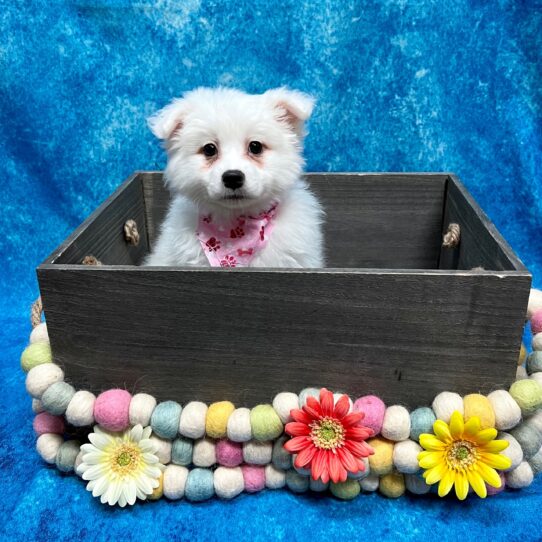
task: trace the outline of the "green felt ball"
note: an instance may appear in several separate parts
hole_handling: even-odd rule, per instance
[[[56,465],[58,469],[62,472],[69,472],[73,471],[76,459],[80,451],[80,443],[74,439],[69,441],[65,441],[60,447],[57,453],[55,460]]]
[[[52,362],[52,352],[49,344],[44,342],[38,342],[29,345],[23,352],[20,360],[21,366],[24,372],[28,372],[29,370],[38,365]]]
[[[529,379],[515,381],[510,388],[509,392],[520,407],[523,415],[528,416],[534,414],[538,408],[542,407],[542,385],[535,380]]]
[[[330,490],[333,495],[337,498],[344,500],[351,500],[358,496],[361,490],[360,484],[358,480],[348,479],[344,482],[335,483],[331,482],[330,485]]]
[[[253,438],[260,441],[265,441],[272,440],[280,436],[283,431],[283,424],[274,408],[269,404],[262,404],[252,408],[250,415]]]

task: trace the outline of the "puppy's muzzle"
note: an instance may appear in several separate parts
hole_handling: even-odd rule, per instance
[[[239,170],[228,170],[223,173],[222,177],[222,181],[225,187],[234,190],[242,187],[245,180],[245,176],[243,172]]]

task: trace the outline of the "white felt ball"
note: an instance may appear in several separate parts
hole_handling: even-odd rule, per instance
[[[320,390],[316,388],[305,388],[300,392],[299,397],[299,402],[300,408],[306,405],[306,401],[307,397],[311,396],[317,398],[315,399],[319,399]]]
[[[38,452],[44,461],[51,464],[55,463],[56,456],[61,446],[64,442],[63,436],[59,435],[50,433],[44,433],[37,438],[36,447]]]
[[[53,363],[44,363],[34,367],[27,373],[26,380],[26,390],[34,398],[40,399],[43,394],[49,386],[64,379],[64,374],[61,368],[57,365]]]
[[[437,419],[443,420],[444,422],[449,423],[452,413],[457,410],[462,414],[464,414],[463,398],[459,394],[452,392],[442,392],[435,397],[432,406],[433,410]]]
[[[530,425],[535,428],[541,433],[542,433],[542,410],[538,410],[531,416],[528,419]]]
[[[85,453],[85,452],[81,450],[76,457],[74,464],[74,472],[81,478],[83,473],[79,473],[78,469],[79,465],[81,465],[83,461],[83,457]]]
[[[400,405],[394,405],[386,408],[381,431],[382,436],[387,439],[393,441],[402,441],[409,438],[411,426],[409,411],[404,407]]]
[[[179,427],[179,433],[184,436],[193,439],[197,439],[201,438],[205,435],[206,419],[208,407],[205,403],[197,401],[192,401],[185,406],[181,412]]]
[[[528,304],[527,314],[527,318],[530,319],[535,311],[542,309],[542,290],[531,289]]]
[[[519,406],[507,390],[496,390],[487,396],[492,406],[495,416],[495,427],[499,430],[505,430],[513,428],[520,423],[522,414]]]
[[[253,440],[243,444],[243,456],[245,463],[257,465],[266,465],[271,462],[272,454],[272,443],[265,441],[257,441]]]
[[[342,393],[334,393],[333,398],[334,396],[334,404],[336,405],[337,403],[344,394]],[[353,409],[353,403],[349,396],[349,411],[350,413]]]
[[[46,323],[42,322],[33,329],[30,336],[30,343],[33,344],[39,342],[45,342],[49,343],[49,338]]]
[[[197,467],[210,467],[216,463],[216,447],[213,439],[206,437],[206,438],[195,440],[193,446],[193,451],[192,462]]]
[[[537,333],[537,334],[533,336],[531,345],[533,350],[536,351],[542,351],[542,333]]]
[[[369,474],[368,476],[360,481],[360,485],[363,491],[369,492],[373,492],[377,490],[379,486],[379,476],[375,474]]]
[[[510,471],[505,474],[506,486],[511,488],[518,489],[528,487],[532,483],[534,476],[532,469],[528,462],[524,461],[515,469]]]
[[[32,401],[32,411],[37,414],[38,413],[43,412],[43,406],[40,400],[38,399],[33,398]]]
[[[184,496],[184,492],[188,475],[188,470],[186,467],[173,464],[166,465],[163,475],[163,493],[165,497],[172,500],[176,500],[180,499]]]
[[[93,412],[96,399],[95,395],[88,391],[80,390],[75,393],[70,402],[65,413],[66,420],[71,424],[77,427],[83,427],[91,425],[94,423],[94,417]]]
[[[297,395],[293,393],[289,392],[281,392],[275,396],[272,405],[275,410],[279,416],[283,424],[293,421],[290,415],[290,411],[293,409],[299,409],[299,399]]]
[[[172,444],[170,440],[160,438],[154,434],[149,437],[155,444],[157,448],[155,454],[158,458],[160,463],[165,465],[171,462],[171,454]]]
[[[523,380],[529,378],[529,376],[526,369],[523,365],[521,365],[517,367],[516,372],[516,380]]]
[[[347,472],[347,477],[351,479],[361,480],[369,476],[370,472],[370,467],[368,458],[363,458],[362,460],[364,464],[365,468],[365,470],[361,471],[361,470],[356,473]]]
[[[497,437],[498,440],[505,440],[510,444],[507,448],[501,452],[502,455],[507,457],[511,460],[511,464],[510,468],[505,470],[509,471],[513,470],[519,466],[523,460],[524,455],[521,446],[515,438],[515,437],[510,434],[505,432],[500,432]]]
[[[279,489],[285,486],[286,474],[284,470],[276,468],[273,464],[268,464],[265,468],[265,479],[266,487],[270,489]]]
[[[425,480],[422,476],[415,474],[405,474],[405,482],[406,488],[409,492],[414,494],[419,495],[427,494],[431,489],[430,485],[426,484]]]
[[[140,424],[144,427],[149,426],[151,417],[157,402],[153,396],[144,393],[134,394],[130,402],[129,409],[129,417],[131,425],[135,425]]]
[[[234,410],[228,419],[227,426],[227,435],[229,439],[235,442],[246,442],[250,441],[252,437],[252,433],[250,415],[250,409],[246,408],[239,408]]]
[[[318,492],[322,492],[326,491],[329,487],[329,482],[324,483],[321,479],[315,480],[311,477],[309,480],[309,488],[311,491]]]
[[[407,474],[416,474],[420,469],[417,457],[422,450],[421,446],[416,442],[412,440],[404,440],[395,444],[393,451],[393,464],[399,472]]]
[[[542,385],[542,372],[535,372],[530,375],[530,379],[532,379],[536,381],[540,384]]]
[[[228,499],[234,498],[244,490],[244,480],[243,473],[240,467],[228,468],[230,467],[219,466],[214,472],[214,488],[217,496],[221,498]]]

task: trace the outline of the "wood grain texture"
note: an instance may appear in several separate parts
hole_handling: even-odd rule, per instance
[[[126,264],[137,265],[148,252],[145,211],[141,175],[134,174],[109,198],[76,229],[60,247],[53,252],[46,261],[62,264],[80,264],[85,256],[93,255],[105,265],[118,264]],[[124,224],[129,218],[136,221],[140,235],[140,240],[137,246],[127,243],[124,236]]]
[[[306,179],[326,211],[325,234],[327,267],[357,268],[422,269],[433,269],[437,267],[439,258],[444,197],[447,175],[419,173],[410,174],[376,173],[365,174],[347,173],[308,173]],[[141,172],[146,204],[149,239],[151,246],[169,205],[170,194],[163,186],[161,174],[154,172]]]
[[[237,405],[251,406],[271,400],[276,393],[284,390],[297,391],[308,386],[325,386],[357,396],[374,392],[386,401],[414,407],[429,404],[439,391],[484,392],[509,386],[514,377],[530,282],[528,273],[493,273],[360,271],[250,270],[136,268],[127,266],[104,268],[42,265],[38,273],[55,361],[64,367],[68,378],[75,386],[98,392],[118,385],[132,392],[148,392],[160,399],[215,401],[229,399]]]
[[[481,267],[485,269],[498,271],[503,270],[517,270],[526,271],[524,266],[471,195],[462,184],[456,176],[450,175],[447,185],[445,206],[443,222],[443,234],[450,223],[458,223],[461,229],[460,243],[457,248],[451,249],[441,248],[441,254],[439,262],[439,269],[454,269],[466,270]]]

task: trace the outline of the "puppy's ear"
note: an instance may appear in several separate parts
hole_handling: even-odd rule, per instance
[[[182,128],[183,116],[185,115],[187,107],[186,104],[186,100],[182,98],[172,100],[172,102],[147,119],[148,126],[154,135],[158,138],[164,140],[169,140],[178,129]]]
[[[290,125],[295,132],[300,136],[305,135],[304,123],[311,115],[315,102],[314,98],[300,91],[290,90],[285,87],[274,89],[265,92],[263,96],[268,100],[270,104],[276,111],[277,119],[285,122]]]

